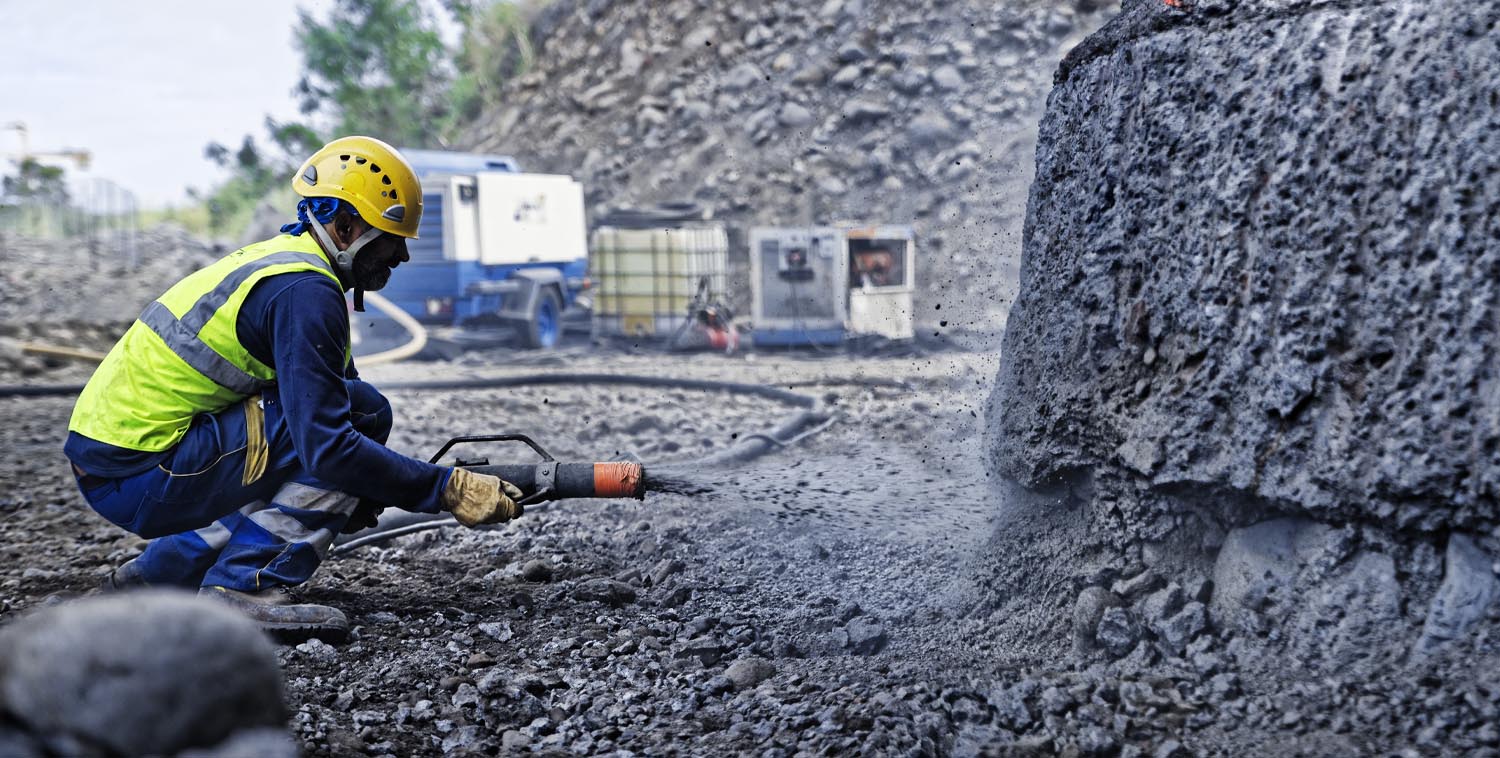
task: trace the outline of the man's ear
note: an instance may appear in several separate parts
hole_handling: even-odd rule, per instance
[[[354,217],[346,211],[339,211],[334,218],[334,229],[337,239],[341,244],[346,246],[352,243],[357,236],[354,220]]]

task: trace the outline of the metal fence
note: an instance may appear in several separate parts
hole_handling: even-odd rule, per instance
[[[140,214],[135,195],[112,181],[100,178],[90,178],[74,183],[66,200],[27,198],[0,204],[0,240],[10,235],[38,239],[71,240],[84,244],[91,256],[111,256],[132,270],[139,264],[138,238],[140,229]]]

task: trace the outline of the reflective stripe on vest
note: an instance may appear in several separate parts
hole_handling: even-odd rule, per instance
[[[139,320],[159,336],[167,347],[191,367],[218,385],[241,395],[254,394],[275,382],[260,380],[235,366],[199,339],[195,331],[174,316],[166,306],[154,300],[140,316]]]
[[[261,380],[235,366],[199,338],[199,333],[217,311],[224,306],[238,289],[259,270],[272,266],[300,262],[309,263],[332,275],[332,270],[321,256],[305,253],[281,252],[250,261],[237,268],[210,291],[201,296],[180,320],[161,301],[153,301],[138,318],[162,339],[166,346],[191,367],[220,386],[241,395],[255,394],[275,383],[271,380]]]
[[[127,449],[153,452],[169,449],[187,433],[195,416],[219,411],[275,384],[276,371],[250,354],[237,335],[238,316],[247,296],[259,280],[285,273],[314,272],[327,277],[339,291],[343,289],[330,265],[312,238],[284,235],[240,249],[183,278],[150,304],[109,353],[81,393],[69,423],[69,429],[91,439]],[[347,367],[350,345],[345,341],[344,356]]]
[[[334,272],[323,256],[309,253],[289,252],[279,252],[249,262],[237,268],[209,292],[200,297],[180,320],[195,336],[209,320],[252,275],[261,269],[271,266],[289,263],[304,262],[319,268],[330,276],[334,276]]]

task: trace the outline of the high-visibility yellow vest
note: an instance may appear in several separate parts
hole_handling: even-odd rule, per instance
[[[109,352],[84,389],[73,410],[68,429],[91,439],[131,450],[155,452],[167,450],[183,438],[196,414],[217,412],[276,383],[275,370],[252,357],[236,336],[236,321],[242,304],[254,285],[267,276],[300,271],[317,271],[339,282],[331,266],[311,234],[284,235],[242,248],[185,277],[150,304]]]

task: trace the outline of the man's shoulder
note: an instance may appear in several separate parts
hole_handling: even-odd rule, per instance
[[[321,249],[311,235],[294,235],[283,233],[266,239],[246,245],[235,252],[289,252],[320,253]]]
[[[300,314],[344,314],[346,307],[344,295],[337,285],[325,275],[314,271],[289,271],[266,276],[254,285],[246,297],[243,307],[252,312],[263,312],[268,314],[272,311]]]
[[[254,296],[256,290],[266,291],[272,297],[277,297],[295,288],[298,295],[317,298],[332,297],[342,301],[344,296],[337,284],[325,274],[317,271],[303,270],[297,270],[270,274],[260,280],[251,294]]]
[[[244,245],[228,253],[217,261],[215,265],[228,265],[236,268],[261,261],[269,257],[273,263],[287,254],[322,257],[321,247],[308,235],[299,236],[281,234],[274,237]]]

